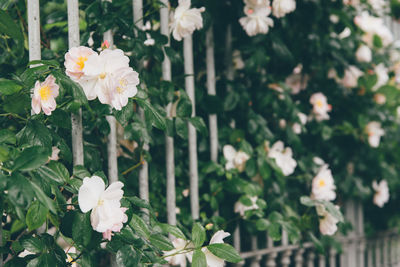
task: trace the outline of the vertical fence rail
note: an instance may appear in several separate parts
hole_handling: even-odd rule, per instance
[[[82,111],[81,107],[76,113],[72,113],[71,116],[72,131],[71,133],[72,137],[72,141],[73,163],[75,165],[83,165],[84,163],[83,140]],[[79,20],[79,4],[78,0],[68,0],[68,32],[69,48],[76,47],[80,45]]]
[[[165,133],[166,150],[165,154],[166,158],[166,190],[167,212],[167,219],[168,223],[172,225],[176,225],[176,201],[175,178],[175,168],[174,145],[174,137],[169,136]],[[160,30],[162,34],[168,37],[168,42],[166,46],[169,46],[169,9],[168,11],[169,4],[169,0],[161,0],[162,5],[160,9]],[[162,77],[164,81],[171,81],[171,63],[164,49],[164,60],[162,64]],[[172,103],[169,103],[166,107],[167,118],[172,119],[171,109]]]
[[[190,173],[190,191],[191,213],[194,220],[199,219],[199,201],[198,178],[197,145],[197,135],[196,130],[192,124],[188,122],[189,163]],[[190,36],[184,38],[184,59],[185,83],[186,91],[192,103],[192,117],[196,116],[195,115],[195,90],[194,77],[193,54],[193,42],[191,34]]]
[[[139,171],[139,194],[140,198],[149,201],[149,195],[148,172],[148,163],[144,158],[142,161],[142,165]],[[143,1],[141,0],[133,0],[133,22],[138,28],[142,29],[143,27]],[[141,108],[138,109],[140,116],[144,123],[145,123],[145,119],[144,112]],[[144,142],[143,147],[144,151],[149,151],[149,144]]]
[[[28,30],[29,52],[29,59],[30,61],[35,60],[39,60],[41,59],[41,55],[40,24],[40,9],[39,0],[28,0],[27,2],[28,24]]]
[[[206,53],[207,75],[207,90],[209,95],[215,96],[216,94],[215,62],[214,61],[214,45],[213,26],[210,26],[206,34]],[[218,137],[217,114],[210,114],[209,117],[210,146],[210,154],[212,162],[217,162],[218,152]]]

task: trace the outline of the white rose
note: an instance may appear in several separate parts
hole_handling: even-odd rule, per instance
[[[289,13],[293,12],[296,8],[296,4],[295,0],[274,0],[272,5],[273,9],[273,15],[278,18],[280,18],[284,16]]]
[[[293,154],[291,148],[289,147],[284,148],[284,144],[282,141],[278,141],[269,149],[268,153],[268,157],[271,158],[275,159],[276,165],[281,169],[283,174],[287,176],[291,175],[294,171],[297,165],[297,162],[292,158]]]
[[[373,199],[374,204],[381,208],[385,205],[384,204],[388,202],[390,196],[389,191],[388,185],[386,180],[382,180],[379,184],[375,181],[374,180],[372,186],[375,191],[375,193]]]
[[[369,47],[365,45],[362,45],[357,49],[356,54],[356,58],[358,62],[370,62],[372,59],[372,52],[370,48]]]
[[[369,122],[366,126],[366,132],[368,136],[368,141],[370,146],[376,148],[378,147],[380,143],[380,139],[385,133],[383,129],[382,130],[381,125],[379,122],[373,121],[371,122]]]
[[[335,191],[336,187],[334,183],[334,180],[330,169],[329,169],[327,163],[320,168],[320,169],[317,174],[314,178],[312,182],[312,197],[313,199],[330,201],[335,199],[336,195]]]
[[[205,11],[205,7],[197,8],[190,8],[191,4],[191,0],[179,0],[179,3],[171,19],[171,29],[173,36],[174,40],[181,41],[185,37],[190,36],[196,29],[198,30],[203,27],[203,21],[201,13]]]

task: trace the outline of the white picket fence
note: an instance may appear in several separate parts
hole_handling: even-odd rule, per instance
[[[400,236],[395,232],[390,231],[382,233],[371,239],[366,238],[363,232],[363,212],[362,207],[358,202],[348,201],[345,208],[345,218],[353,224],[354,230],[346,236],[338,237],[344,250],[340,253],[332,248],[324,255],[316,253],[313,243],[308,242],[297,245],[290,244],[286,233],[282,232],[282,239],[279,243],[275,242],[265,233],[263,237],[254,236],[247,240],[241,240],[240,228],[235,229],[234,235],[234,245],[241,254],[244,261],[236,265],[255,267],[262,266],[271,267],[280,266],[285,267],[294,266],[321,267],[325,266],[334,267],[338,266],[345,267],[373,267],[400,266]],[[166,190],[167,206],[167,220],[169,224],[176,224],[174,144],[174,138],[166,135],[165,159],[167,186]],[[199,219],[198,171],[197,160],[197,140],[195,128],[189,123],[189,137],[190,195],[191,211],[193,219]],[[27,0],[29,40],[29,60],[41,60],[39,0]],[[73,161],[74,165],[83,165],[82,113],[81,109],[79,112],[71,115],[72,125],[72,139]],[[116,122],[114,117],[107,117],[111,129],[108,139],[108,175],[110,182],[118,180]],[[192,36],[183,39],[185,80],[186,91],[194,104],[194,71],[192,43]],[[206,35],[207,89],[208,94],[216,95],[214,52],[213,27],[211,26]],[[80,42],[79,31],[79,5],[78,0],[68,0],[68,26],[69,48],[79,46]],[[209,124],[211,160],[216,162],[218,158],[218,138],[217,115],[212,113],[209,117]],[[233,80],[232,48],[231,43],[232,38],[231,25],[227,25],[225,49],[226,75],[227,80]],[[139,195],[142,199],[149,200],[148,167],[146,161],[140,170],[139,181]],[[169,0],[161,0],[164,6],[160,10],[160,30],[162,34],[169,36]],[[142,0],[133,0],[133,16],[132,23],[136,23],[139,28],[143,25],[143,4]],[[171,81],[171,64],[166,54],[162,66],[162,78],[166,81]],[[398,23],[388,19],[387,23],[392,28],[396,41],[400,36],[400,27]],[[112,31],[104,33],[104,39],[113,44]],[[251,251],[241,251],[241,245],[251,243]],[[171,116],[170,111],[171,103],[166,108],[167,116]],[[195,116],[195,105],[193,105],[192,116]],[[228,84],[226,90],[232,90]],[[147,143],[145,149],[150,149]]]

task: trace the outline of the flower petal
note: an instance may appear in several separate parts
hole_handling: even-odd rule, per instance
[[[83,180],[83,184],[82,185],[79,189],[78,197],[78,201],[81,211],[85,213],[97,206],[99,200],[101,195],[104,192],[105,186],[104,182],[100,177],[96,176],[90,177],[92,178],[87,177]]]

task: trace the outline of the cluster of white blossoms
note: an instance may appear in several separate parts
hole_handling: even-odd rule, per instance
[[[190,8],[191,4],[191,0],[179,0],[178,5],[173,14],[171,14],[171,30],[174,40],[180,41],[184,38],[190,36],[196,29],[198,30],[203,27],[203,21],[201,13],[205,11],[205,7],[197,8]]]
[[[93,229],[98,232],[103,233],[103,238],[111,240],[112,232],[118,232],[123,228],[123,223],[127,222],[127,216],[125,213],[127,209],[122,207],[120,202],[123,196],[123,192],[122,187],[125,185],[120,181],[112,183],[106,190],[104,180],[97,176],[93,176],[90,178],[88,177],[84,178],[82,186],[79,188],[78,199],[79,206],[82,212],[85,213],[91,211],[90,219]]]
[[[312,184],[312,189],[311,198],[316,200],[329,201],[333,201],[336,197],[335,186],[333,177],[328,165],[322,159],[315,157],[313,160],[315,164],[316,164],[321,166],[317,174],[313,179]],[[337,224],[339,220],[329,213],[321,203],[316,206],[317,213],[319,217],[319,226],[320,232],[324,235],[333,235],[337,230]],[[338,210],[339,208],[337,205],[336,207]]]
[[[249,36],[254,36],[258,34],[264,34],[268,33],[270,27],[274,27],[274,22],[269,16],[272,12],[275,17],[279,18],[283,17],[287,14],[293,12],[296,8],[296,4],[295,0],[274,0],[271,7],[269,0],[244,0],[245,5],[244,12],[246,16],[239,19],[239,22],[243,28]]]
[[[119,111],[128,103],[128,99],[136,95],[137,91],[136,87],[139,83],[139,74],[129,66],[129,58],[125,56],[122,50],[118,49],[106,49],[98,53],[87,47],[72,47],[65,56],[65,60],[66,74],[73,80],[81,85],[89,101],[98,98],[101,103],[110,105]]]
[[[56,110],[56,103],[55,99],[59,94],[59,85],[55,84],[56,79],[51,75],[49,75],[44,82],[36,81],[35,86],[33,89],[33,92],[31,104],[32,109],[35,114],[39,114],[42,110],[47,115],[51,115],[52,111]]]
[[[277,165],[281,170],[284,175],[287,176],[291,175],[294,171],[297,165],[297,163],[293,158],[293,153],[291,148],[289,147],[284,148],[284,144],[282,141],[278,141],[273,144],[271,148],[266,148],[268,151],[268,157],[274,159]],[[268,145],[267,141],[265,145]]]
[[[375,192],[373,199],[373,203],[379,207],[381,208],[385,205],[384,204],[388,202],[390,196],[389,191],[388,185],[386,180],[381,180],[379,184],[375,181],[373,181],[372,186]]]
[[[332,108],[333,107],[329,104],[328,104],[326,96],[323,93],[319,92],[318,93],[314,93],[310,98],[310,102],[313,106],[313,110],[312,111],[314,116],[317,121],[327,120],[330,118],[328,112],[330,112]]]
[[[382,42],[383,46],[387,46],[393,42],[393,36],[391,32],[388,27],[384,24],[384,20],[382,18],[371,16],[366,10],[359,15],[354,18],[354,22],[364,33],[362,39],[369,47],[373,47],[374,34],[375,35],[379,36]]]
[[[251,203],[252,204],[248,206],[239,201],[236,202],[234,207],[234,211],[235,213],[239,213],[242,217],[244,216],[246,211],[251,210],[256,210],[259,208],[257,204],[256,204],[258,197],[256,196],[252,196],[251,198],[250,196]]]
[[[187,259],[191,264],[193,253],[194,245],[189,241],[184,240],[179,238],[172,240],[172,242],[175,248],[169,251],[164,251],[165,259],[167,261],[172,265],[176,266],[185,267],[187,266]],[[206,259],[207,267],[223,267],[225,263],[224,260],[218,257],[213,254],[204,246],[201,250],[205,255]],[[220,230],[215,233],[212,237],[209,244],[215,244],[224,243],[223,239],[231,235],[230,233]]]
[[[385,131],[381,128],[381,124],[380,123],[375,121],[370,121],[366,126],[365,130],[368,136],[368,142],[370,146],[376,148],[378,147],[380,143],[380,139],[385,133]]]
[[[236,169],[240,172],[244,172],[245,166],[246,161],[250,159],[250,156],[245,153],[246,152],[240,151],[241,150],[237,151],[236,150],[233,146],[229,145],[225,145],[223,148],[223,152],[224,156],[227,161],[225,167],[226,170]]]

